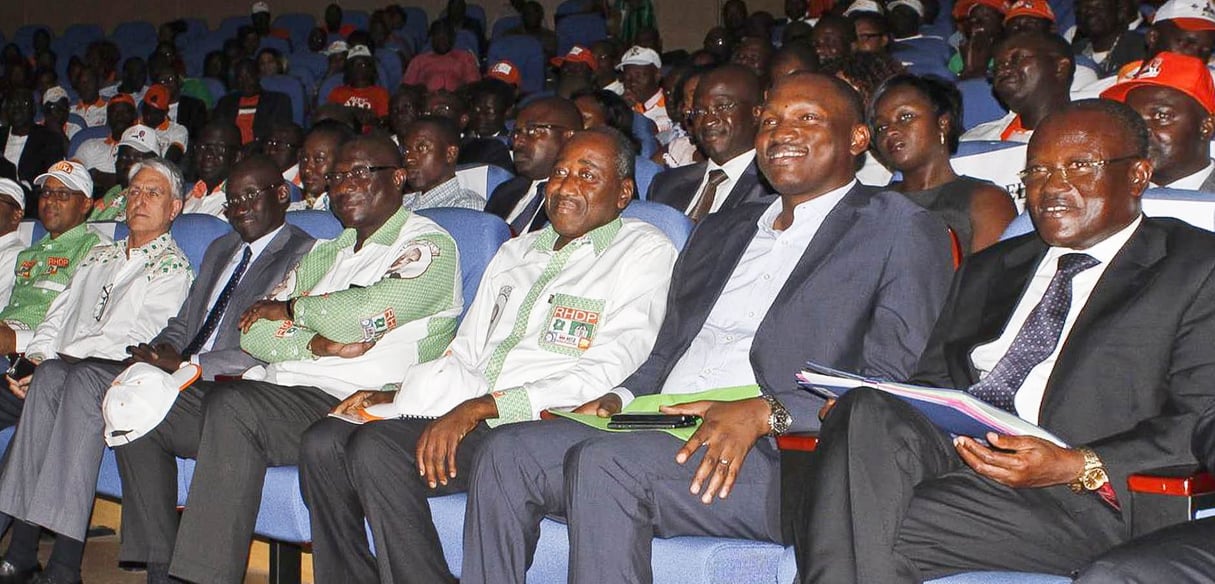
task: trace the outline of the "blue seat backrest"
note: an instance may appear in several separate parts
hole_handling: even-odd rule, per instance
[[[460,185],[481,194],[487,201],[498,186],[514,177],[513,173],[496,165],[471,163],[457,166],[456,175]]]
[[[88,140],[98,138],[105,138],[109,133],[109,127],[104,125],[85,128],[74,135],[70,141],[67,154],[69,159],[74,157],[78,149],[82,143]]]
[[[952,49],[945,40],[933,37],[919,37],[919,38],[895,41],[891,49],[894,56],[903,60],[912,62],[925,61],[931,63],[944,64],[949,60],[952,54]]]
[[[307,99],[305,93],[303,83],[297,78],[287,75],[261,76],[260,83],[263,90],[283,93],[290,98],[292,106],[292,119],[297,124],[303,125],[305,107]]]
[[[228,17],[223,19],[216,31],[224,39],[235,37],[238,30],[241,26],[252,26],[250,15],[240,15]]]
[[[274,49],[283,55],[288,55],[292,49],[292,45],[290,41],[281,38],[270,36],[266,36],[261,38],[258,49],[259,52],[264,49]]]
[[[477,39],[475,33],[467,29],[463,29],[457,30],[456,38],[453,44],[456,49],[461,49],[466,50],[480,57],[479,44]]]
[[[956,86],[962,96],[963,106],[963,129],[970,129],[982,123],[999,119],[1008,112],[997,100],[988,81],[980,78],[957,81]]]
[[[276,28],[282,28],[289,32],[293,46],[298,47],[305,48],[307,37],[310,32],[316,25],[315,17],[311,14],[303,13],[286,13],[275,17],[272,26]]]
[[[543,89],[545,78],[546,63],[543,48],[540,43],[535,37],[522,35],[511,35],[494,40],[490,45],[487,56],[487,62],[494,63],[500,60],[507,60],[514,64],[519,70],[521,78],[521,88],[524,93],[533,93]]]
[[[186,31],[183,36],[188,40],[199,38],[210,32],[209,26],[205,19],[196,17],[188,17],[182,19],[186,26]]]
[[[650,185],[655,175],[662,171],[664,167],[646,158],[639,156],[635,158],[635,179],[638,199],[644,199],[648,196],[648,192]]]
[[[329,95],[333,90],[342,85],[343,81],[343,76],[340,74],[333,74],[323,80],[320,85],[317,95],[317,103],[322,104],[326,103]]]
[[[404,73],[402,61],[399,53],[392,49],[378,48],[375,53],[375,57],[384,76],[378,80],[380,85],[386,88],[390,88],[389,93],[393,93],[392,88],[396,87],[400,84]]]
[[[594,4],[588,0],[565,0],[556,7],[555,16],[565,17],[566,16],[588,12]]]
[[[53,41],[54,35],[53,31],[49,26],[40,24],[26,24],[17,29],[11,42],[17,44],[24,55],[32,54],[33,46],[33,37],[35,32],[40,29],[45,29],[51,36]]]
[[[498,18],[495,22],[492,30],[491,39],[499,39],[508,30],[515,28],[522,24],[521,16],[514,14],[512,15],[506,15]]]
[[[415,47],[420,47],[425,44],[428,36],[429,18],[425,10],[419,7],[413,6],[407,6],[403,8],[406,15],[406,21],[403,27],[412,39]]]
[[[468,3],[466,6],[466,16],[478,21],[481,25],[483,31],[486,30],[486,26],[487,20],[484,8],[478,4]],[[439,18],[445,18],[447,14],[445,7],[440,13]]]
[[[210,77],[203,77],[199,79],[205,86],[215,102],[216,102],[227,94],[224,84],[218,79]]]
[[[312,76],[313,80],[319,80],[327,73],[328,61],[326,56],[322,54],[309,51],[305,48],[290,55],[288,62],[290,71],[294,72],[300,69],[306,69]]]
[[[86,45],[94,41],[101,40],[105,36],[104,31],[99,25],[93,24],[78,24],[69,25],[60,39],[72,43],[73,47]]]
[[[622,216],[642,220],[658,228],[666,234],[678,250],[682,250],[691,232],[694,225],[686,215],[667,205],[634,199],[622,212]]]
[[[345,10],[343,13],[343,24],[349,24],[360,30],[367,30],[369,25],[369,13],[363,10]]]
[[[589,46],[594,43],[607,37],[607,29],[606,22],[602,16],[595,14],[576,14],[562,17],[556,24],[556,33],[558,37],[558,55],[564,55],[575,45]]]
[[[188,213],[179,216],[174,222],[171,228],[172,236],[182,250],[187,256],[195,273],[199,271],[204,256],[207,249],[215,240],[231,231],[230,224],[214,216],[207,214]],[[125,233],[125,224],[120,224],[123,228]]]
[[[459,249],[464,303],[465,311],[470,304],[475,294],[485,267],[501,245],[510,238],[509,227],[498,217],[488,213],[458,208],[435,208],[418,211],[419,215],[434,221],[446,230],[454,239]]]
[[[316,210],[299,210],[286,213],[287,222],[303,230],[316,239],[335,239],[343,230],[341,223],[330,211]]]

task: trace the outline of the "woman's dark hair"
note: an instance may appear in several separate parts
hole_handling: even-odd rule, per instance
[[[628,138],[633,147],[634,154],[640,153],[640,142],[633,132],[632,128],[634,111],[623,98],[610,90],[585,90],[577,92],[571,96],[571,101],[575,101],[579,98],[585,96],[594,99],[604,111],[607,125],[619,131]]]
[[[928,99],[937,118],[945,116],[949,123],[949,130],[945,137],[950,154],[957,153],[959,140],[962,133],[962,101],[960,92],[955,85],[937,76],[930,75],[920,76],[909,74],[901,74],[890,78],[874,91],[872,99],[867,109],[867,118],[872,128],[875,117],[876,104],[886,93],[900,87],[908,87],[915,90]]]

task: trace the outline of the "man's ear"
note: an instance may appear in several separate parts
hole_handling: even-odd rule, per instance
[[[621,191],[616,203],[616,207],[621,210],[625,209],[636,196],[636,184],[635,180],[631,178],[627,178],[621,182]]]
[[[870,138],[870,130],[866,124],[861,123],[853,126],[850,141],[850,151],[853,156],[857,156],[863,153],[869,148]]]
[[[1153,170],[1152,163],[1147,159],[1142,159],[1134,162],[1128,170],[1128,177],[1133,187],[1132,196],[1139,197],[1149,187]]]
[[[458,145],[451,145],[446,148],[445,157],[447,164],[451,165],[455,165],[458,160],[460,150]]]
[[[1200,125],[1200,134],[1204,141],[1210,141],[1215,133],[1215,114],[1204,117]]]
[[[287,203],[290,199],[290,188],[288,182],[286,180],[275,189],[276,201],[280,203]]]

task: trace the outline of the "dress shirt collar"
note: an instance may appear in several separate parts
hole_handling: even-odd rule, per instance
[[[660,88],[656,93],[647,100],[643,105],[644,111],[649,111],[660,105],[664,105],[664,93]]]
[[[1155,185],[1153,182],[1153,186],[1161,186],[1174,189],[1193,190],[1198,190],[1215,169],[1215,163],[1209,160],[1207,165],[1198,171],[1174,181],[1166,185]]]
[[[856,184],[857,180],[853,179],[845,185],[797,205],[794,209],[794,221],[790,229],[797,229],[802,225],[813,224],[817,227],[832,210]],[[761,231],[770,234],[779,233],[774,227],[774,222],[781,212],[783,207],[783,199],[779,198],[770,204],[768,208],[761,216],[758,222],[758,226]]]
[[[20,231],[17,229],[15,229],[11,232],[0,236],[0,247],[4,247],[12,243],[20,241],[21,237]]]
[[[87,235],[88,233],[87,223],[82,223],[62,233],[56,238],[52,238],[49,233],[34,245],[50,246],[54,244],[63,242],[70,243]]]
[[[710,159],[706,173],[718,169],[724,170],[732,184],[736,184],[754,160],[756,152],[753,148],[729,160],[724,165],[719,165]]]
[[[370,236],[361,249],[367,249],[368,244],[377,244],[385,246],[392,245],[396,240],[402,228],[412,212],[405,207],[401,207],[374,233]],[[352,247],[357,241],[357,231],[353,228],[345,228],[339,237],[334,241],[338,248]]]
[[[1127,243],[1141,223],[1143,218],[1142,214],[1127,226],[1087,249],[1077,249],[1058,247],[1051,247],[1043,261],[1051,261],[1067,253],[1083,253],[1091,256],[1106,266]]]
[[[251,249],[251,258],[256,259],[269,245],[274,238],[283,230],[285,223],[280,225],[275,229],[251,243],[246,243],[242,241],[242,245],[238,249],[238,251],[246,245]]]
[[[150,256],[168,247],[172,244],[172,237],[170,232],[166,232],[147,243],[137,248],[129,248],[129,238],[119,240],[123,249],[131,253],[138,253],[145,256]]]
[[[606,250],[622,226],[622,220],[618,217],[612,221],[594,229],[580,237],[568,243],[563,249],[573,249],[581,245],[592,244],[596,257]],[[540,230],[533,244],[534,249],[545,252],[552,252],[558,236],[550,223]]]

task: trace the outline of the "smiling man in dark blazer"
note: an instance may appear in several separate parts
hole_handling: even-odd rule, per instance
[[[763,106],[755,156],[782,197],[769,204],[748,204],[728,213],[711,214],[698,226],[675,265],[666,314],[648,360],[617,388],[577,410],[610,417],[636,395],[689,393],[742,385],[758,385],[763,396],[734,402],[696,401],[669,412],[702,416],[704,422],[687,443],[660,432],[609,434],[565,419],[500,426],[483,446],[471,478],[462,583],[522,582],[541,520],[547,512],[568,517],[571,537],[570,582],[649,582],[652,536],[702,535],[780,541],[778,452],[769,436],[817,429],[820,399],[795,387],[793,374],[809,360],[884,377],[904,377],[914,366],[946,295],[952,268],[947,231],[941,220],[896,194],[863,187],[855,179],[853,158],[867,148],[869,137],[856,91],[835,77],[800,73],[778,81]]]
[[[1197,415],[1215,401],[1215,235],[1173,220],[1142,217],[1139,197],[1150,181],[1148,133],[1141,117],[1123,104],[1103,99],[1072,103],[1046,118],[1031,139],[1023,179],[1036,232],[1000,243],[968,259],[962,267],[912,382],[965,390],[1058,436],[1068,448],[1034,437],[996,435],[951,438],[905,402],[869,388],[851,391],[826,412],[796,543],[801,582],[917,582],[967,570],[1007,570],[1069,574],[1130,535],[1133,501],[1127,489],[1127,475],[1148,469],[1195,462],[1188,444]]]
[[[665,171],[655,176],[649,189],[648,200],[668,205],[683,212],[696,221],[713,212],[731,209],[747,203],[773,201],[777,195],[758,172],[755,160],[755,138],[758,128],[757,107],[762,99],[762,88],[755,74],[743,67],[731,64],[722,66],[703,75],[694,96],[690,124],[696,140],[708,157],[707,161]]]

